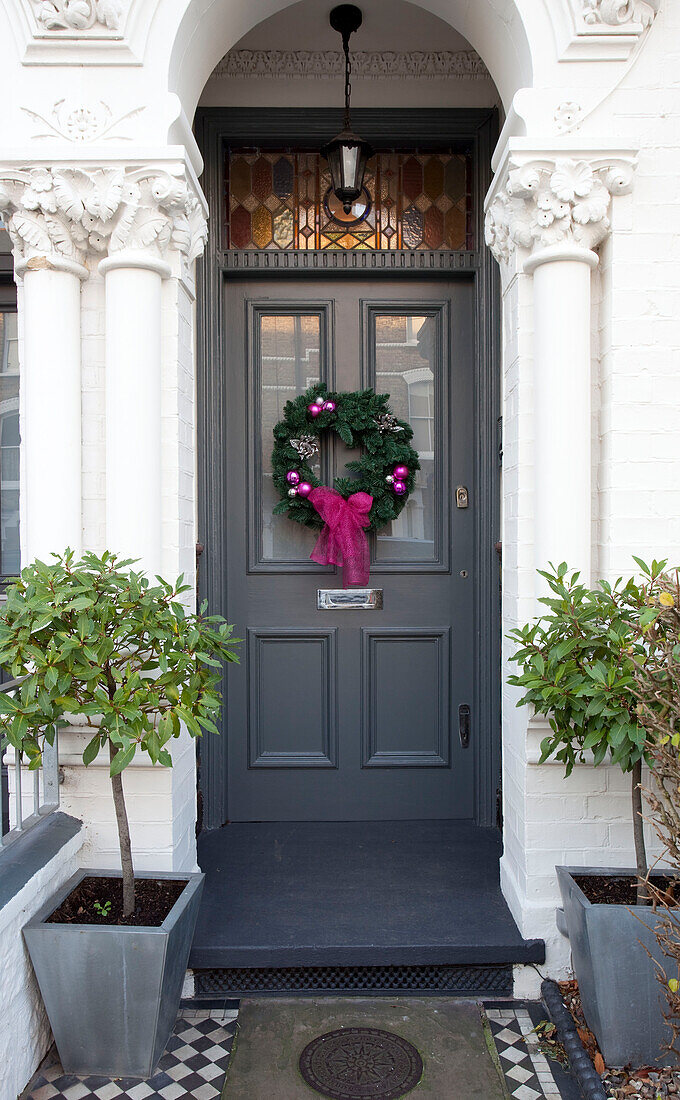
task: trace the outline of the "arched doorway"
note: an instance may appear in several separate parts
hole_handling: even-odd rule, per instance
[[[214,106],[215,88],[196,118],[213,229],[201,285],[199,468],[203,595],[245,632],[244,667],[229,680],[224,737],[202,746],[203,824],[222,835],[207,834],[199,858],[209,868],[217,847],[244,866],[251,843],[264,861],[284,843],[292,861],[283,888],[324,907],[330,886],[316,877],[323,864],[307,858],[322,834],[327,862],[346,883],[361,862],[355,844],[383,853],[408,897],[418,881],[417,866],[454,850],[488,865],[486,906],[500,906],[506,921],[503,967],[529,956],[498,891],[497,836],[500,773],[498,532],[499,484],[497,427],[499,414],[498,305],[495,267],[483,244],[482,215],[498,121],[495,89],[487,76],[487,106],[435,107],[443,82],[423,106],[423,87],[411,86],[411,105],[355,108],[354,124],[377,148],[361,226],[344,227],[331,214],[318,149],[340,126],[336,107],[278,106],[304,95],[301,85],[274,84],[263,107],[237,99],[239,75]],[[372,548],[371,588],[384,596],[383,611],[323,611],[320,595],[331,596],[341,582],[309,560],[309,534],[272,513],[268,440],[285,402],[318,377],[335,389],[383,388],[419,419],[421,478],[406,525],[379,535]],[[263,953],[245,941],[225,954],[223,940],[238,941],[241,932],[212,922],[213,906],[205,907],[194,950],[194,965],[257,966]],[[276,941],[278,915],[263,935],[279,968],[295,949],[306,955],[308,930],[289,930],[288,947]],[[333,93],[332,83],[306,86],[312,104]],[[397,952],[412,959],[413,937],[405,922]],[[342,950],[351,964],[363,932],[355,929]],[[238,50],[263,65],[256,41],[246,38]],[[347,457],[337,448],[325,458],[338,474]],[[269,912],[278,910],[273,877],[267,873]],[[373,99],[391,100],[379,82],[372,86]],[[284,30],[280,15],[270,35],[278,43]],[[432,942],[432,958],[453,947]]]

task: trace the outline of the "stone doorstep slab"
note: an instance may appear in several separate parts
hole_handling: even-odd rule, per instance
[[[472,1002],[442,998],[324,998],[242,999],[240,1008],[237,1037],[221,1100],[309,1100],[318,1095],[302,1079],[297,1065],[301,1051],[314,1037],[345,1027],[369,1027],[396,1033],[418,1049],[424,1064],[424,1074],[412,1095],[433,1100],[507,1100],[507,1093],[488,1049],[480,1006]]]

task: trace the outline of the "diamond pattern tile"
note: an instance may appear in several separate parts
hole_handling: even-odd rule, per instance
[[[54,1050],[51,1060],[42,1065],[20,1100],[158,1100],[218,1100],[223,1087],[237,1023],[237,1011],[205,1010],[183,1010],[177,1019],[173,1033],[153,1077],[145,1081],[88,1076],[82,1077],[64,1073]]]
[[[508,1006],[502,1009],[488,1007],[485,1011],[504,1075],[506,1087],[512,1100],[548,1100],[560,1095],[548,1062],[540,1051],[533,1025],[525,1008]]]

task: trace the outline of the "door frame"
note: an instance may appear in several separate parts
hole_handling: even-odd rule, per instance
[[[199,600],[207,599],[211,612],[226,614],[226,572],[223,543],[225,526],[227,481],[225,464],[227,380],[225,376],[224,281],[231,278],[279,277],[283,280],[334,277],[473,279],[476,305],[475,456],[479,501],[489,501],[489,508],[475,508],[475,556],[479,566],[474,611],[475,674],[472,735],[477,741],[475,788],[476,824],[483,826],[500,825],[501,741],[501,630],[499,541],[501,472],[500,457],[501,378],[500,373],[500,290],[498,266],[484,243],[484,198],[492,178],[491,157],[498,134],[498,115],[496,109],[356,109],[352,116],[358,131],[379,150],[394,148],[427,153],[451,145],[471,151],[473,170],[474,251],[267,252],[223,250],[221,240],[224,150],[229,144],[268,149],[317,149],[341,128],[342,112],[323,108],[201,108],[196,115],[195,132],[206,165],[202,180],[215,232],[210,232],[205,253],[197,265],[197,441],[198,539],[202,547],[197,578]],[[228,820],[226,775],[228,766],[226,727],[230,713],[226,668],[221,687],[224,701],[221,726],[226,735],[198,742],[198,828],[217,828]]]

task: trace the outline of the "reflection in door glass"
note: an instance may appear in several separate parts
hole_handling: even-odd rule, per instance
[[[316,538],[315,533],[281,515],[275,517],[272,512],[280,497],[273,484],[271,462],[274,426],[283,417],[284,404],[320,380],[321,328],[320,314],[277,313],[259,313],[259,364],[256,373],[261,389],[261,465],[262,475],[261,498],[261,560],[290,562],[307,561]],[[312,467],[317,476],[319,471],[318,455]]]
[[[437,338],[438,317],[402,314],[376,314],[375,319],[375,387],[377,392],[390,393],[390,406],[397,416],[410,422],[414,430],[413,447],[419,452],[420,467],[415,488],[401,514],[378,534],[376,541],[375,561],[430,562],[436,560],[435,535],[435,452],[435,373],[440,367],[436,359],[439,342]]]

